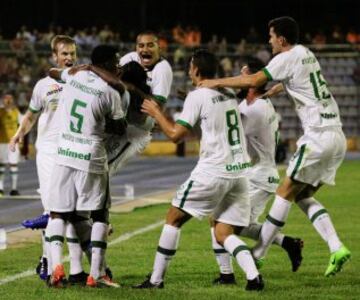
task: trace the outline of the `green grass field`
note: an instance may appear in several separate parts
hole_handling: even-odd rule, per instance
[[[327,246],[317,234],[304,214],[294,205],[284,230],[287,234],[303,238],[305,242],[303,264],[297,273],[292,273],[286,253],[274,245],[267,257],[266,263],[262,271],[266,286],[263,292],[246,292],[244,288],[246,281],[240,269],[234,264],[238,285],[224,287],[212,286],[211,281],[219,274],[212,250],[207,220],[200,222],[194,219],[183,227],[179,250],[170,265],[165,282],[165,290],[132,290],[131,285],[141,282],[151,269],[161,229],[161,226],[142,234],[137,235],[126,241],[112,245],[108,249],[107,258],[117,281],[123,285],[118,289],[95,289],[76,287],[61,289],[50,289],[34,275],[0,285],[0,299],[117,299],[320,299],[360,299],[360,261],[358,257],[360,250],[359,218],[360,210],[360,161],[348,161],[343,164],[338,173],[337,187],[324,187],[317,196],[328,210],[342,240],[352,252],[352,260],[344,266],[344,271],[331,278],[325,278],[323,275],[328,263],[329,255]],[[168,204],[139,209],[127,214],[111,214],[111,220],[116,230],[111,240],[164,219]],[[35,267],[41,250],[39,240],[20,248],[0,251],[0,280]],[[253,241],[248,241],[249,245],[253,245]]]

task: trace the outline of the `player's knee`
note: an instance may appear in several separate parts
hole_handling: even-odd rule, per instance
[[[171,206],[167,214],[166,219],[166,224],[179,228],[191,218],[191,215],[190,215],[184,211],[179,208],[172,206]]]

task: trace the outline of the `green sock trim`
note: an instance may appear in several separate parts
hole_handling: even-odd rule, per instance
[[[165,255],[172,256],[176,253],[176,249],[174,250],[166,249],[159,246],[158,245],[157,251],[160,253]]]
[[[45,236],[45,242],[50,242],[50,237]]]
[[[319,216],[323,214],[327,214],[327,210],[325,209],[321,209],[315,213],[311,218],[310,221],[313,223]]]
[[[66,241],[69,243],[75,243],[79,244],[79,239],[77,238],[72,238],[66,237]]]
[[[213,249],[214,253],[217,254],[228,253],[225,249]]]
[[[91,241],[92,248],[93,247],[97,248],[106,249],[107,247],[107,242],[99,241]]]
[[[64,243],[64,238],[63,236],[55,235],[50,237],[50,242],[56,241],[60,241],[60,242]]]
[[[237,247],[236,247],[233,252],[233,257],[236,257],[237,254],[242,251],[249,251],[249,248],[245,245],[241,245]]]
[[[283,227],[285,224],[285,222],[282,222],[277,220],[273,218],[269,215],[265,218],[269,221],[269,222],[276,226],[281,227]]]

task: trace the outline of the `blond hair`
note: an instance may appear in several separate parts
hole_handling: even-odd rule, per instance
[[[58,44],[62,43],[65,44],[76,44],[74,39],[72,37],[65,35],[57,35],[53,37],[51,41],[51,48],[53,53],[55,53],[57,52],[57,48]]]

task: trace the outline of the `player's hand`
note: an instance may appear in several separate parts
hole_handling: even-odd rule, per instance
[[[156,114],[162,111],[160,107],[155,101],[147,99],[144,99],[141,109],[141,112],[145,113],[152,117],[155,117]]]
[[[240,74],[243,75],[250,75],[250,70],[248,66],[246,65],[244,65],[241,69]]]
[[[9,149],[13,152],[17,151],[16,150],[16,145],[23,142],[24,136],[21,134],[16,134],[16,135],[12,137],[9,143]]]
[[[219,87],[218,86],[216,79],[205,79],[207,80],[203,80],[199,82],[198,87],[215,88]]]
[[[68,73],[70,74],[68,75],[73,75],[80,71],[82,71],[91,70],[91,66],[88,64],[80,64],[82,65],[78,65],[71,67]]]

